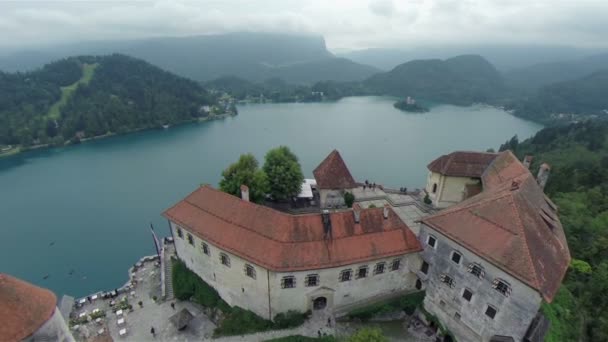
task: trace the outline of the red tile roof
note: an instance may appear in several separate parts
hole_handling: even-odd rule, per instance
[[[480,177],[489,164],[495,159],[498,154],[493,153],[492,153],[457,151],[440,157],[431,162],[427,167],[431,171],[447,176],[462,177]]]
[[[19,341],[26,338],[34,333],[47,321],[51,318],[56,307],[56,296],[50,291],[39,287],[5,274],[0,274],[0,341]]]
[[[564,277],[570,262],[570,254],[563,229],[551,202],[544,194],[529,171],[524,167],[509,150],[498,155],[482,175],[483,191],[479,194],[429,217],[423,218],[422,222],[436,230],[540,292],[544,299],[549,302],[553,299]]]
[[[357,185],[340,154],[337,150],[333,150],[317,167],[313,172],[313,174],[317,183],[317,187],[321,189],[342,189],[355,188]]]
[[[202,239],[255,264],[274,271],[297,271],[341,266],[420,251],[421,247],[416,237],[391,209],[387,220],[383,216],[383,208],[365,209],[360,212],[360,224],[355,224],[352,211],[330,213],[332,230],[331,238],[325,238],[322,214],[291,215],[246,201],[207,186],[202,186],[163,213],[165,217]]]

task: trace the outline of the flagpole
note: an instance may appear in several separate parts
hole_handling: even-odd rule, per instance
[[[152,235],[154,242],[156,248],[157,254],[159,257],[161,256],[159,242],[154,230],[153,225],[154,224],[150,223],[150,227]]]

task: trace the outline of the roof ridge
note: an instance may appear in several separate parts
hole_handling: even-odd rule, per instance
[[[225,218],[207,210],[190,201],[189,201],[187,197],[184,201],[189,204],[201,210],[218,219],[223,221],[234,225],[256,234],[264,237],[276,242],[281,243],[289,244],[290,243],[300,243],[304,241],[292,240],[283,240],[275,238],[273,236],[264,234],[256,230],[247,227],[241,224],[229,219]],[[350,237],[364,235],[370,235],[379,234],[387,231],[404,230],[398,227],[399,228],[395,228],[387,230],[383,229],[379,231],[364,232],[361,234],[346,235],[341,237],[335,238],[331,237],[333,241],[342,240]],[[322,238],[320,239],[312,239],[304,242],[315,242],[322,241],[326,240]],[[401,223],[405,228],[410,229],[405,222],[403,222],[399,219]],[[381,208],[371,208],[370,212],[371,211],[378,211],[383,209]],[[322,214],[306,214],[312,216],[319,216]],[[348,212],[337,212],[333,214],[344,214]],[[256,207],[263,207],[265,206],[257,205],[256,203]],[[274,211],[281,213],[281,212],[268,208]],[[306,215],[300,215],[301,217]],[[396,213],[393,214],[397,215]]]

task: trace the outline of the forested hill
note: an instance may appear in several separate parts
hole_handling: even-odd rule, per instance
[[[608,258],[608,122],[590,120],[582,123],[546,128],[540,131],[532,138],[522,143],[511,146],[521,158],[527,154],[534,155],[534,162],[530,170],[536,171],[541,161],[551,164],[551,173],[546,190],[551,199],[558,205],[560,218],[565,230],[573,260],[570,269],[558,294],[552,303],[543,305],[543,311],[551,321],[551,330],[545,341],[550,342],[575,341],[608,341]]]
[[[376,68],[354,62],[344,58],[337,58],[327,50],[324,38],[316,35],[272,33],[235,32],[223,34],[182,37],[169,37],[123,41],[105,41],[85,42],[49,48],[40,48],[35,51],[23,51],[7,56],[0,56],[0,70],[11,71],[23,71],[55,59],[76,55],[99,55],[119,53],[139,58],[181,76],[201,82],[205,82],[224,76],[234,76],[254,82],[260,82],[269,78],[280,78],[289,83],[298,84],[311,84],[318,81],[360,81],[378,72]]]
[[[65,141],[111,133],[117,133],[194,120],[208,114],[200,107],[213,103],[211,97],[198,83],[174,75],[146,62],[123,55],[112,55],[100,57],[73,57],[54,62],[34,71],[25,73],[0,73],[0,145],[17,145],[28,146],[40,144],[61,144]]]
[[[364,86],[371,91],[380,94],[387,94],[401,97],[410,96],[436,102],[463,105],[468,105],[475,102],[481,102],[490,103],[497,98],[504,96],[505,86],[501,75],[490,63],[481,56],[473,55],[463,55],[444,60],[435,59],[425,60],[416,60],[399,65],[389,72],[377,74],[364,81]]]
[[[576,80],[560,82],[542,87],[526,99],[517,102],[512,105],[516,115],[537,121],[572,120],[573,118],[569,115],[559,115],[562,114],[576,114],[579,119],[582,114],[583,116],[596,115],[602,117],[608,117],[608,97],[606,91],[608,88],[608,70],[594,72],[587,76]]]

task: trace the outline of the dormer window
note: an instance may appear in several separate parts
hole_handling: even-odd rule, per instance
[[[433,248],[436,248],[437,243],[437,239],[434,236],[430,235],[427,238],[427,245],[428,245]]]
[[[460,265],[462,259],[462,255],[459,253],[455,251],[453,251],[451,257],[451,259],[455,264]]]
[[[511,294],[511,286],[505,281],[501,279],[497,278],[492,282],[492,287],[503,295],[508,296]]]
[[[482,266],[476,263],[472,263],[470,264],[469,265],[467,271],[472,274],[481,279],[483,279],[485,275],[485,271],[484,271]]]

